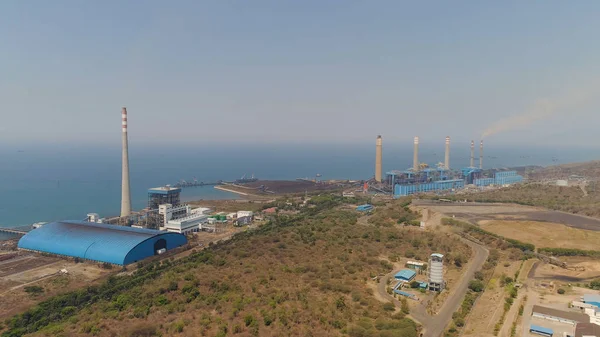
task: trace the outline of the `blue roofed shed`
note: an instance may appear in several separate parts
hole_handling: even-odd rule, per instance
[[[159,254],[162,249],[168,250],[187,244],[186,236],[179,234],[153,230],[78,221],[62,221],[47,224],[31,231],[20,239],[18,243],[18,248],[35,251],[121,265],[125,265],[139,261],[151,256]]]
[[[599,308],[600,308],[600,295],[594,294],[584,294],[583,298],[583,302],[587,304],[593,305]]]
[[[530,332],[539,335],[552,337],[553,335],[553,331],[552,329],[539,326],[535,325],[532,324],[530,327]]]
[[[373,206],[369,204],[363,204],[365,205],[360,205],[355,209],[358,211],[369,211],[373,209]]]
[[[395,279],[400,280],[407,282],[409,282],[415,278],[416,274],[417,273],[413,270],[408,269],[404,269],[395,274]]]

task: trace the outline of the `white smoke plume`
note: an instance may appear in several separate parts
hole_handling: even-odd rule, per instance
[[[527,126],[539,120],[547,118],[559,112],[564,113],[568,110],[572,110],[582,103],[593,97],[593,93],[598,90],[595,88],[591,90],[580,90],[571,92],[567,95],[556,99],[542,99],[538,100],[528,109],[519,115],[509,117],[493,124],[484,131],[482,135],[482,139],[489,136],[503,132]]]

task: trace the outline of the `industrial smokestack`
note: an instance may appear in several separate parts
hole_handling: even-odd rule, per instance
[[[445,169],[449,170],[450,168],[450,138],[448,135],[445,140],[445,164],[444,162]]]
[[[481,140],[480,143],[480,151],[479,164],[479,168],[482,169],[483,169],[483,140]]]
[[[471,149],[470,156],[470,167],[474,167],[474,142],[472,139],[471,144],[470,151]]]
[[[415,172],[419,171],[418,151],[419,139],[419,137],[415,136],[417,137],[414,137],[414,150],[413,165],[413,169]]]
[[[382,139],[381,135],[377,135],[376,146],[376,153],[375,174],[375,179],[378,183],[382,181]]]
[[[127,118],[127,111],[124,106],[122,109],[122,187],[121,210],[121,217],[128,216],[131,214],[131,205],[130,186],[129,171],[128,148]]]

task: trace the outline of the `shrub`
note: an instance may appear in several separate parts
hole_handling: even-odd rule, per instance
[[[383,305],[383,309],[386,311],[393,311],[395,310],[395,306],[392,302],[388,302]]]
[[[44,292],[44,288],[43,288],[39,286],[26,286],[25,288],[24,286],[24,291],[29,294],[35,296],[40,294]]]
[[[469,289],[470,289],[475,292],[479,292],[483,291],[484,287],[484,285],[482,281],[478,280],[471,280],[469,283]]]
[[[559,288],[557,291],[557,293],[563,295],[561,294],[565,294],[565,290],[563,288]]]

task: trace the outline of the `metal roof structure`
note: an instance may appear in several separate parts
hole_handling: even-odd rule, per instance
[[[555,317],[561,319],[579,323],[590,323],[590,317],[585,314],[575,312],[558,310],[556,309],[545,307],[537,305],[534,305],[532,309],[532,314],[537,314],[551,317]]]
[[[443,258],[445,256],[442,254],[438,253],[434,253],[430,255],[433,257]]]
[[[575,330],[575,337],[597,336],[600,336],[600,325],[598,325],[591,323],[577,323]]]
[[[540,332],[547,335],[552,336],[554,332],[553,331],[552,329],[543,327],[536,325],[531,324],[530,327],[530,331]]]
[[[416,275],[416,272],[413,270],[408,269],[404,269],[396,273],[394,277],[397,279],[401,279],[409,281],[413,279]]]
[[[187,240],[184,235],[154,230],[85,222],[81,221],[60,221],[46,224],[39,228],[33,230],[21,238],[18,243],[18,248],[35,251],[121,265],[127,265],[157,254],[157,250],[164,249],[169,250],[186,244]]]

